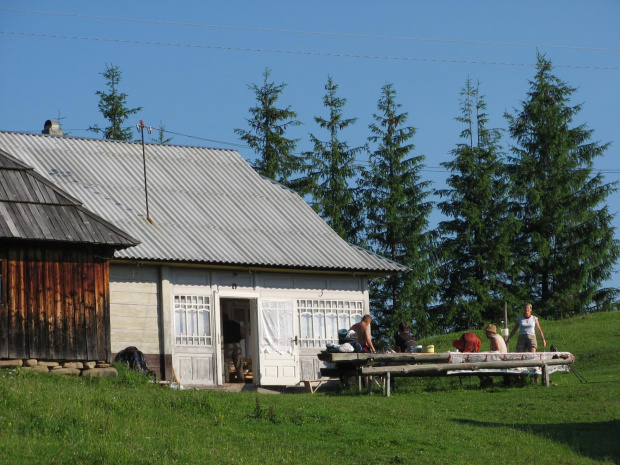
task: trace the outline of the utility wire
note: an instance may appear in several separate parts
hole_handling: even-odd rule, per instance
[[[238,47],[231,47],[163,42],[143,41],[122,39],[96,38],[25,32],[0,31],[0,34],[22,36],[77,40],[127,44],[138,45],[146,45],[163,46],[218,50],[235,51],[259,53],[271,53],[295,55],[328,57],[370,59],[385,60],[442,63],[476,64],[489,65],[494,65],[528,67],[535,67],[537,63],[518,63],[491,61],[457,60],[451,59],[437,59],[406,57],[371,55],[343,54],[316,52],[292,51],[273,49],[257,49]],[[619,71],[620,67],[587,66],[569,65],[559,65],[553,64],[553,68],[608,70]]]
[[[156,20],[77,14],[43,11],[0,8],[0,11],[44,15],[115,21],[180,26],[184,27],[222,29],[263,32],[305,35],[345,37],[369,39],[442,43],[520,47],[539,48],[547,48],[580,50],[601,51],[620,52],[618,48],[574,46],[543,44],[512,43],[484,41],[471,41],[455,39],[439,39],[363,34],[294,30],[237,26],[218,25]]]
[[[171,134],[184,137],[225,145],[227,147],[233,147],[245,149],[251,149],[249,145],[217,140],[175,132],[164,128],[163,132],[167,134]],[[439,173],[452,172],[441,166],[425,166],[421,171],[428,172]],[[620,169],[592,169],[593,172],[604,174],[620,174]],[[360,159],[355,159],[356,164],[357,163],[368,165],[370,160]],[[89,131],[86,129],[68,129],[65,131]],[[303,156],[305,152],[293,152],[292,155]],[[247,161],[251,161],[250,159],[243,157]]]
[[[215,143],[224,145],[226,148],[233,147],[245,149],[252,149],[248,145],[224,141],[217,140],[175,132],[164,128],[163,133],[171,134],[183,137]],[[426,166],[419,171],[434,173],[452,173],[449,170],[441,166]],[[620,169],[594,169],[593,167],[592,172],[602,174],[620,174]],[[363,159],[355,159],[356,164],[369,165],[371,161]],[[65,131],[81,131],[85,132],[89,129],[74,128],[70,128]],[[40,134],[39,132],[25,131],[17,131],[17,132],[33,134]],[[293,152],[292,155],[303,156],[305,152]],[[254,160],[246,157],[241,157],[251,164]],[[174,146],[176,144],[169,144]]]
[[[184,137],[200,140],[226,145],[227,147],[248,148],[250,147],[243,144],[221,141],[185,134],[174,132],[164,128],[163,132],[167,134],[171,134]]]

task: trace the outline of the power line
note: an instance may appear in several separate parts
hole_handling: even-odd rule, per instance
[[[481,41],[472,41],[456,39],[443,39],[421,38],[401,36],[391,36],[363,34],[294,30],[271,28],[261,28],[255,27],[218,25],[145,19],[128,18],[105,16],[64,13],[43,11],[0,8],[0,11],[67,17],[103,20],[142,23],[167,25],[198,28],[206,28],[278,33],[303,35],[326,36],[401,41],[411,41],[437,43],[447,43],[477,45],[506,46],[514,47],[547,48],[598,51],[620,52],[620,49],[601,47],[569,46],[560,45],[516,43]]]
[[[224,145],[228,147],[234,147],[246,149],[251,149],[251,147],[246,144],[242,144],[217,140],[170,131],[164,127],[162,132],[184,137],[216,143]],[[620,169],[592,169],[592,171],[604,174],[620,174]],[[436,172],[448,172],[446,168],[439,166],[426,166],[423,171]],[[360,159],[355,159],[356,162],[364,164],[369,164],[368,160]],[[86,129],[67,129],[67,131],[89,131]],[[303,156],[305,152],[292,152],[293,155]]]
[[[238,47],[230,47],[207,45],[143,41],[122,39],[101,38],[97,38],[23,32],[0,31],[0,34],[48,38],[91,41],[100,42],[142,45],[164,46],[203,49],[249,52],[256,53],[272,53],[294,55],[327,57],[369,59],[383,60],[443,63],[476,64],[527,67],[535,67],[536,63],[518,63],[491,61],[457,60],[451,59],[439,59],[370,55],[343,54],[316,52],[292,51],[273,49],[257,49]],[[619,71],[620,67],[585,66],[571,65],[559,65],[553,64],[553,68],[608,70]]]
[[[215,140],[196,136],[174,132],[164,128],[163,131],[165,133],[176,135],[189,138],[206,141],[220,144],[228,146],[226,147],[231,147],[231,146],[239,148],[249,148],[249,146],[242,144],[228,142]]]
[[[165,128],[162,130],[165,133],[198,140],[221,144],[227,147],[233,147],[245,149],[251,149],[249,145],[217,140],[171,131]],[[452,172],[441,166],[425,166],[421,171],[425,172],[440,173]],[[620,174],[620,169],[597,169],[593,168],[592,172],[603,174]],[[360,159],[355,159],[356,164],[357,163],[368,165],[370,160]],[[66,131],[88,131],[88,129],[72,128],[74,129],[66,129]],[[305,152],[293,152],[293,155],[303,156]],[[40,132],[19,131],[19,132],[38,134]],[[251,160],[245,157],[243,157],[246,161],[250,162]]]

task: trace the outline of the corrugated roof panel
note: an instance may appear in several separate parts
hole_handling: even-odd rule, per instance
[[[151,260],[200,262],[204,263],[389,272],[406,270],[402,266],[346,243],[294,192],[258,175],[236,151],[193,147],[146,144],[146,156],[150,223],[146,218],[146,205],[144,187],[142,145],[136,143],[0,132],[0,148],[35,168],[39,173],[83,203],[85,207],[141,241],[140,245],[116,252],[117,257]]]

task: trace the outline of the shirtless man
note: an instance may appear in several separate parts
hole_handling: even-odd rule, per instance
[[[358,341],[362,346],[364,352],[369,352],[376,353],[376,351],[371,338],[370,323],[371,325],[372,320],[371,316],[367,314],[363,316],[362,321],[351,326],[350,330],[353,330],[358,336]]]
[[[486,335],[490,340],[490,351],[492,352],[507,353],[507,347],[504,340],[501,336],[497,334],[497,329],[495,324],[489,324],[485,329]]]

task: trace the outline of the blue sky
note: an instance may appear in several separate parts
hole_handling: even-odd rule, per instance
[[[46,120],[61,117],[63,130],[77,137],[100,137],[84,130],[90,126],[106,124],[98,110],[97,90],[106,90],[102,73],[108,63],[119,67],[123,74],[120,90],[128,95],[127,106],[144,108],[128,122],[132,125],[143,119],[148,126],[166,125],[175,144],[237,149],[247,160],[254,160],[254,152],[242,146],[233,129],[247,127],[248,110],[255,102],[248,85],[262,82],[262,72],[269,67],[273,82],[287,84],[279,104],[296,111],[303,126],[292,128],[288,136],[299,139],[298,152],[311,149],[308,134],[326,139],[312,118],[327,115],[322,103],[328,74],[339,87],[338,96],[348,99],[343,116],[359,118],[357,124],[341,133],[351,147],[365,144],[383,84],[393,83],[403,110],[409,113],[408,124],[417,128],[415,153],[426,155],[425,177],[440,189],[448,175],[439,163],[449,160],[462,128],[454,119],[459,113],[459,93],[467,78],[480,82],[481,93],[486,97],[491,127],[507,128],[503,113],[515,111],[526,97],[538,50],[554,63],[556,75],[577,89],[572,104],[584,104],[575,124],[586,123],[594,132],[593,140],[612,143],[607,153],[595,162],[608,181],[620,181],[620,27],[620,2],[561,0],[506,2],[492,1],[314,1],[305,3],[289,1],[184,2],[68,1],[56,2],[4,0],[0,4],[0,130],[40,133]],[[620,211],[620,192],[608,198],[611,211]],[[620,288],[620,271],[609,283]],[[613,222],[620,238],[620,217]],[[505,136],[501,142],[507,152],[510,141]],[[434,224],[442,219],[437,212],[431,217]]]

